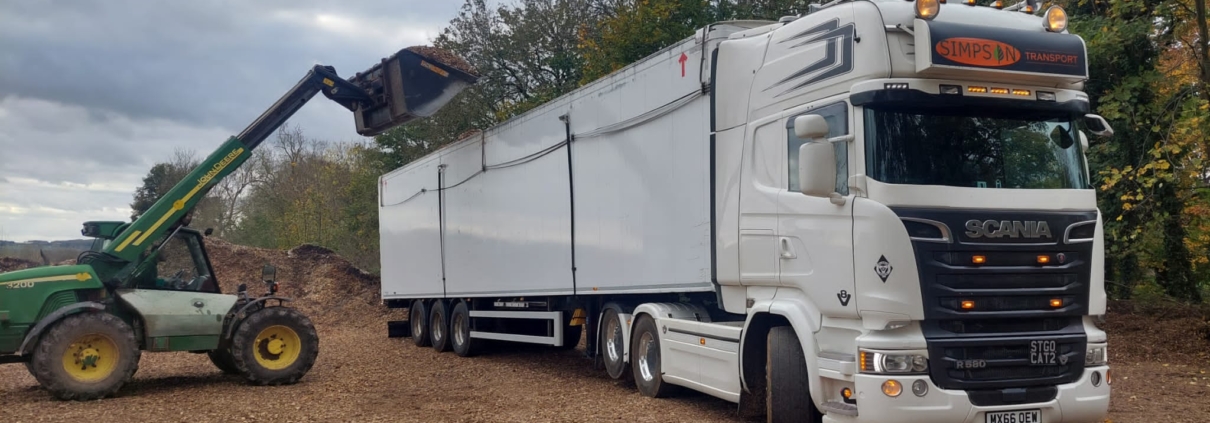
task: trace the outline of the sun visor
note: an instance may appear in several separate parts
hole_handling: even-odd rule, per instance
[[[1057,83],[1080,83],[1088,79],[1087,55],[1084,40],[1077,35],[1039,31],[1031,31],[916,19],[914,28],[915,34],[916,69],[920,76],[961,79],[969,79],[974,76],[996,80],[1009,80],[1051,86]]]

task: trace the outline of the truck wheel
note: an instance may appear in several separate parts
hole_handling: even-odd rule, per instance
[[[662,368],[659,336],[653,319],[649,316],[643,315],[638,319],[632,339],[631,352],[631,364],[636,385],[641,394],[649,397],[660,398],[667,397],[675,392],[676,387],[662,381]]]
[[[259,385],[278,385],[295,383],[305,375],[313,365],[318,355],[318,336],[310,320],[295,309],[286,307],[269,307],[256,312],[247,317],[239,326],[232,339],[231,356],[236,368],[249,382]]]
[[[217,349],[208,351],[206,352],[210,360],[222,373],[234,375],[240,373],[239,369],[235,366],[232,354],[228,348],[221,347]]]
[[[624,359],[626,341],[623,337],[623,323],[615,309],[609,308],[602,315],[602,329],[598,335],[598,343],[604,366],[609,376],[615,380],[628,379],[633,375]]]
[[[107,313],[87,312],[69,316],[57,323],[41,338],[34,351],[30,368],[37,381],[57,398],[65,400],[89,400],[102,398],[116,393],[131,377],[136,369],[141,353],[131,328],[119,318]]]
[[[411,337],[414,344],[418,347],[426,347],[430,345],[430,340],[428,320],[428,310],[423,300],[418,299],[414,300],[409,310],[409,318],[411,326]]]
[[[466,301],[459,301],[453,310],[450,320],[450,341],[454,352],[461,357],[469,357],[475,355],[480,348],[480,340],[471,338],[470,334],[471,330],[470,325],[471,318],[469,314],[469,307]]]
[[[433,302],[429,320],[430,336],[433,349],[439,352],[445,352],[450,350],[449,331],[450,333],[448,303],[442,300],[438,300]]]
[[[810,423],[822,423],[822,415],[817,409],[810,395],[808,383],[808,373],[802,346],[792,327],[788,326],[772,327],[767,337],[767,358],[766,365],[767,389],[766,393],[767,423],[798,422],[805,416]]]

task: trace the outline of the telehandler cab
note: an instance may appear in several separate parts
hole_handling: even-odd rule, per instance
[[[114,395],[135,373],[142,350],[205,352],[222,372],[240,375],[253,384],[272,385],[295,383],[310,370],[318,353],[318,336],[307,316],[283,304],[291,300],[277,295],[274,267],[266,265],[263,278],[269,287],[264,295],[251,296],[243,283],[234,295],[222,293],[204,247],[204,234],[188,227],[194,207],[214,185],[242,165],[265,139],[318,92],[354,113],[357,132],[368,137],[417,118],[429,117],[477,79],[466,66],[459,67],[455,60],[424,47],[405,49],[347,80],[339,77],[332,67],[318,65],[238,136],[230,138],[134,222],[85,222],[81,234],[95,239],[91,249],[79,255],[75,265],[39,267],[0,274],[0,363],[24,363],[40,385],[60,399],[88,400]]]

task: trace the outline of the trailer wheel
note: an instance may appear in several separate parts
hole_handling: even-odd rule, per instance
[[[632,340],[631,350],[632,355],[631,364],[636,385],[641,394],[649,397],[660,398],[669,396],[675,392],[676,387],[662,381],[662,368],[660,348],[660,338],[653,319],[649,316],[645,315],[638,318]]]
[[[318,355],[318,336],[310,320],[296,309],[285,307],[269,307],[256,312],[247,317],[239,326],[232,339],[231,352],[235,366],[249,382],[259,385],[274,385],[293,384],[303,377],[312,367]]]
[[[65,400],[91,400],[113,395],[131,378],[137,367],[141,354],[133,332],[127,324],[116,316],[107,313],[85,312],[66,317],[54,325],[39,341],[34,351],[30,369],[38,382],[56,397]]]
[[[451,350],[449,331],[450,333],[448,303],[442,300],[438,300],[433,302],[430,314],[429,325],[431,336],[431,341],[433,349],[439,352],[445,352]]]
[[[800,422],[805,415],[810,423],[822,423],[822,414],[817,410],[809,392],[807,367],[803,350],[800,342],[792,327],[788,326],[772,327],[767,336],[767,358],[766,365],[767,389],[766,393],[767,423]]]
[[[239,370],[235,365],[233,357],[229,348],[223,347],[218,348],[218,349],[207,351],[207,354],[210,360],[222,373],[231,375],[240,374]]]
[[[409,318],[411,326],[411,337],[415,346],[420,347],[426,347],[430,345],[428,318],[428,309],[423,300],[417,299],[412,302],[409,311]]]
[[[602,329],[598,335],[598,344],[606,371],[611,378],[618,380],[631,377],[632,373],[628,367],[624,357],[626,341],[623,336],[623,324],[617,311],[613,307],[605,310],[602,316]]]
[[[470,324],[471,318],[469,314],[469,307],[467,302],[463,301],[459,301],[453,310],[451,315],[450,334],[450,341],[454,352],[461,357],[470,357],[477,353],[480,348],[480,340],[471,338],[470,333]]]

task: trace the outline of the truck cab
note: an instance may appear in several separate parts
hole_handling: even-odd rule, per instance
[[[718,46],[715,95],[718,181],[726,181],[717,211],[735,231],[719,231],[719,294],[727,312],[748,315],[748,328],[771,313],[791,321],[807,353],[811,398],[830,421],[1092,421],[1105,415],[1109,398],[1106,336],[1093,317],[1105,314],[1102,224],[1084,155],[1089,143],[1085,130],[1106,135],[1108,126],[1091,112],[1082,85],[1088,74],[1084,42],[1056,25],[1062,9],[1035,17],[1034,3],[1022,2],[1016,11],[933,1],[885,1],[837,2],[785,23],[733,35]],[[763,387],[766,366],[742,366],[745,388]],[[750,329],[744,339],[765,339]]]

